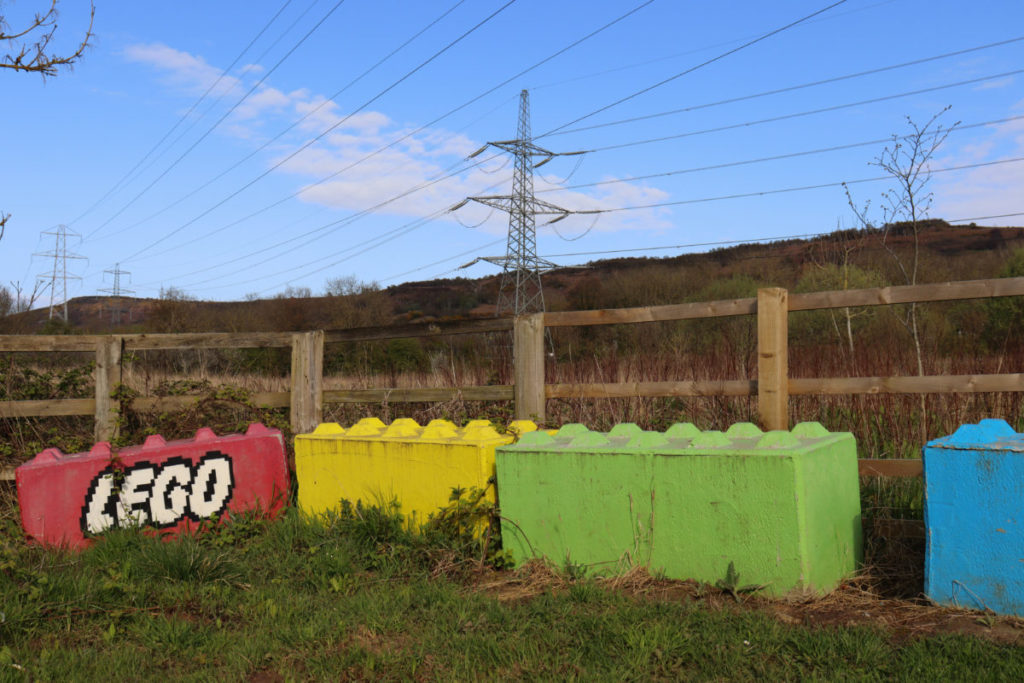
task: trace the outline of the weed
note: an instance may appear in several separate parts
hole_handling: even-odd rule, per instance
[[[754,584],[740,585],[740,575],[735,568],[734,562],[730,560],[724,579],[717,580],[715,586],[719,589],[731,595],[734,600],[741,602],[743,595],[754,593],[764,589],[767,585]]]

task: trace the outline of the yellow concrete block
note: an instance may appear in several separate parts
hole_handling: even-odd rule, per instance
[[[487,489],[487,499],[495,502],[495,488],[487,484],[495,474],[494,448],[513,442],[521,434],[538,429],[531,421],[514,421],[505,434],[500,433],[486,420],[473,420],[460,428],[450,421],[434,419],[425,427],[408,418],[395,419],[389,426],[376,418],[364,418],[346,430],[335,423],[320,424],[312,433],[295,435],[295,461],[299,508],[307,514],[321,514],[339,507],[343,500],[366,505],[380,505],[396,499],[409,525],[415,528],[427,521],[430,515],[449,504],[452,488],[476,488]]]

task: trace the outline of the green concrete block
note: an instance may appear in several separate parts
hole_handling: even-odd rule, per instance
[[[790,431],[763,432],[753,424],[742,423],[724,432],[702,432],[690,424],[678,424],[663,432],[646,432],[633,425],[618,425],[606,434],[591,432],[581,425],[566,425],[554,435],[543,432],[526,433],[518,443],[496,449],[498,489],[504,545],[517,562],[541,556],[558,565],[584,565],[595,573],[611,574],[642,565],[669,578],[694,579],[712,584],[724,578],[732,562],[742,584],[762,584],[768,594],[779,595],[795,591],[828,592],[855,570],[863,555],[856,442],[850,433],[830,433],[817,423],[802,423]]]

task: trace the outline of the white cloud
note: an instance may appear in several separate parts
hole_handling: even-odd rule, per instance
[[[933,176],[934,183],[935,207],[931,215],[953,219],[1024,212],[1024,202],[1020,190],[1024,185],[1024,162],[1012,162]],[[985,127],[986,132],[979,141],[965,145],[955,152],[935,163],[935,167],[945,167],[1003,159],[1024,157],[1024,119]],[[1023,101],[1014,106],[1018,113],[1023,107]],[[1006,221],[994,220],[995,224],[1006,224]]]
[[[419,130],[393,120],[383,112],[367,110],[348,115],[338,104],[304,88],[284,92],[264,84],[239,105],[218,132],[242,139],[256,139],[293,122],[296,116],[307,116],[276,147],[278,153],[272,164],[280,163],[313,136],[322,136],[317,142],[282,164],[278,172],[316,182],[335,174],[339,176],[306,188],[299,196],[304,201],[334,208],[358,211],[375,206],[422,184],[425,188],[382,207],[382,213],[419,217],[455,204],[468,196],[510,192],[511,167],[502,167],[499,159],[488,161],[451,178],[432,183],[482,145],[464,135],[437,128]],[[190,94],[201,94],[222,74],[200,57],[159,44],[129,46],[124,52],[126,59],[158,69],[166,82]],[[571,210],[604,209],[664,202],[668,195],[657,188],[631,183],[616,183],[582,191],[559,189],[562,185],[538,174],[535,188],[559,190],[537,196]],[[629,229],[661,230],[670,227],[667,209],[646,209],[602,214],[594,229],[601,231]],[[234,76],[225,76],[216,90],[239,96],[251,86]],[[472,224],[486,218],[491,211],[485,207],[471,204],[459,212],[462,219]],[[481,229],[500,234],[506,230],[507,215],[493,214]],[[240,73],[258,78],[263,68],[248,64]],[[557,225],[569,231],[582,217],[575,217]],[[552,230],[543,226],[545,219],[538,216],[538,230]],[[476,161],[490,158],[490,152]]]
[[[200,95],[217,82],[223,71],[208,64],[201,58],[159,43],[129,45],[123,51],[124,57],[130,61],[149,65],[163,72],[167,82],[186,91],[190,94]],[[237,78],[225,75],[210,94],[216,96],[239,90],[239,82]]]
[[[1011,76],[1005,78],[987,81],[980,84],[974,87],[973,90],[976,91],[999,89],[1007,87],[1014,83],[1014,78]]]
[[[252,120],[268,113],[279,113],[292,106],[292,100],[284,93],[274,88],[263,87],[259,89],[243,101],[238,107],[233,114],[236,120]]]

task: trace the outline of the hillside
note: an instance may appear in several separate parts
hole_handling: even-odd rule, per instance
[[[663,257],[627,257],[594,261],[583,267],[566,267],[543,276],[548,310],[557,310],[649,305],[749,295],[758,286],[779,286],[805,290],[843,288],[835,273],[842,270],[850,287],[906,283],[897,256],[908,271],[913,261],[913,235],[898,225],[887,231],[843,231],[821,238],[735,246],[706,252]],[[148,331],[250,331],[334,328],[493,315],[500,278],[496,275],[477,279],[458,278],[404,283],[379,290],[370,288],[359,294],[288,299],[281,297],[252,301],[230,302],[195,301],[176,292],[164,299],[81,297],[69,301],[69,326],[49,323],[46,307],[0,320],[5,333]],[[1014,249],[1024,247],[1024,228],[994,228],[952,225],[936,219],[921,227],[918,283],[996,277]],[[115,324],[115,309],[120,309],[120,324]]]

